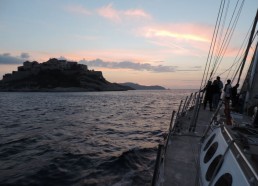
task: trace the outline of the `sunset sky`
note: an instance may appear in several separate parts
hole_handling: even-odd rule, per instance
[[[133,82],[145,85],[159,85],[169,88],[199,88],[208,53],[213,32],[220,4],[219,0],[133,0],[77,0],[73,1],[63,0],[0,0],[0,80],[4,74],[16,70],[25,60],[43,62],[51,58],[56,58],[76,61],[88,65],[88,69],[101,70],[108,81],[120,83],[127,82]],[[258,5],[257,0],[246,0],[230,44],[218,70],[218,74],[225,71],[232,63],[254,19]],[[225,26],[229,21],[237,0],[231,0]],[[221,74],[223,82],[226,75]],[[230,1],[226,0],[226,4]]]

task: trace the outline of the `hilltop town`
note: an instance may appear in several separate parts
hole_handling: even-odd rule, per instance
[[[96,71],[88,69],[87,65],[77,63],[72,61],[60,60],[52,58],[47,61],[42,63],[38,63],[37,61],[29,62],[31,61],[24,61],[23,66],[19,66],[17,71],[13,71],[12,73],[5,74],[0,82],[0,91],[119,91],[128,90],[131,88],[114,83],[108,82],[103,76],[101,71]]]

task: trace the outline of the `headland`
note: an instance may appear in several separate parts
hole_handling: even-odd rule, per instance
[[[81,64],[76,63],[78,62],[63,60],[59,60],[55,58],[52,58],[47,61],[42,63],[38,63],[37,61],[27,61],[23,62],[23,65],[18,67],[17,71],[13,71],[12,73],[8,73],[4,75],[2,80],[0,80],[0,91],[12,92],[74,92],[97,91],[121,91],[132,90],[132,88],[107,81],[103,76],[102,72],[100,71],[89,70],[87,65]]]

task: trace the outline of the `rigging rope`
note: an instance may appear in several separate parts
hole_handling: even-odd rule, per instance
[[[221,20],[223,13],[224,9],[225,1],[224,1],[222,10],[220,16],[218,28],[217,28],[215,36],[215,42],[214,42],[212,50],[210,59],[207,73],[206,77],[205,82],[207,82],[208,73],[210,68],[211,62],[212,64],[212,59],[214,50],[216,43],[217,38],[219,30],[221,29],[219,29],[221,21]]]
[[[218,70],[219,65],[221,62],[225,54],[232,37],[235,29],[242,10],[244,3],[245,0],[243,0],[239,8],[237,15],[235,17],[235,13],[237,9],[239,2],[239,0],[238,0],[235,7],[228,26],[226,32],[219,50],[217,49],[220,47],[216,47],[217,55],[214,61],[213,66],[210,73],[209,80],[211,79],[213,74]],[[221,1],[220,8],[217,19],[215,29],[213,33],[212,41],[207,59],[205,67],[205,71],[204,76],[206,73],[205,80],[203,83],[203,81],[204,77],[203,76],[201,87],[205,81],[206,83],[210,69],[210,68],[212,61],[212,57],[214,50],[218,34],[220,29],[219,29],[221,22],[221,17],[222,19],[225,3],[225,1]],[[228,2],[225,13],[221,31],[220,32],[219,41],[219,45],[220,45],[222,34],[223,34],[224,26],[226,20],[226,16],[228,13],[229,2]],[[232,23],[233,20],[233,25]],[[208,65],[208,70],[207,68]]]
[[[239,66],[232,79],[232,81],[234,81],[236,77],[239,70],[240,70],[240,66],[242,65],[239,65]],[[240,59],[239,57],[239,61],[241,61],[241,63],[240,64],[242,64],[241,58],[245,55],[243,54],[242,55]],[[255,36],[254,37],[252,41],[252,44],[254,40],[256,36]],[[257,34],[256,35],[258,34],[258,31]],[[242,52],[244,53],[244,51]]]
[[[231,67],[230,68],[234,66],[235,64],[235,67],[232,74],[231,79],[232,80],[231,83],[233,83],[236,75],[239,69],[238,65],[239,66],[240,66],[242,57],[244,56],[244,51],[243,49],[244,45],[246,49],[247,44],[247,40],[248,36],[250,33],[252,26],[253,23],[252,23],[249,28],[247,33],[240,47]],[[231,71],[229,70],[228,74],[227,75],[228,78]],[[240,56],[239,53],[240,55],[240,50],[241,51],[242,51]],[[238,70],[236,70],[237,68],[238,66]]]
[[[222,28],[220,34],[218,42],[218,45],[216,45],[216,54],[220,53],[219,52],[219,46],[221,46],[222,35],[223,35],[225,23],[226,21],[226,19],[228,12],[230,1],[231,0],[228,0],[228,1],[225,14],[223,20]]]
[[[223,42],[220,52],[215,62],[214,63],[214,68],[211,74],[210,78],[211,78],[213,74],[217,72],[219,66],[227,50],[229,44],[231,40],[235,29],[239,18],[243,7],[244,3],[245,0],[243,0],[239,8],[237,15],[236,15],[234,20],[232,26],[231,25],[231,23],[233,19],[236,9],[238,5],[238,1],[236,5],[233,13],[228,27]],[[229,27],[231,26],[231,28]]]
[[[253,38],[252,37],[254,34],[258,19],[258,8],[257,11],[255,19],[251,33],[251,35],[249,39],[248,45],[246,50],[245,53],[243,60],[243,63],[242,63],[239,75],[237,82],[239,84],[240,79],[243,71],[244,66],[246,62],[246,57],[247,59],[248,54],[252,41]]]
[[[220,76],[225,73],[228,72],[227,77],[226,76],[226,80],[227,78],[228,77],[230,73],[232,68],[235,66],[235,69],[232,71],[236,72],[236,68],[244,55],[244,50],[243,52],[242,48],[247,45],[247,38],[251,30],[252,26],[253,23],[252,23],[249,28],[247,33],[240,47],[240,49],[239,49],[237,54],[231,66],[227,69],[218,75],[219,76]],[[239,57],[240,51],[242,51],[241,55]],[[233,83],[233,79],[231,82]],[[232,21],[232,18],[231,19]],[[216,70],[217,72],[217,69]],[[233,75],[232,76],[233,78]]]
[[[200,87],[200,91],[202,89],[203,83],[207,81],[207,77],[209,70],[207,71],[207,68],[209,60],[211,53],[211,49],[214,44],[213,44],[214,42],[215,34],[219,26],[217,25],[219,24],[218,21],[220,18],[220,17],[222,10],[222,2],[224,5],[223,1],[224,3],[224,0],[221,0],[220,6],[216,21],[215,27],[213,32],[212,39],[209,50],[206,62],[204,71]],[[204,78],[205,76],[205,80],[204,82]],[[207,72],[207,74],[205,73]]]
[[[220,65],[225,54],[229,44],[232,38],[234,31],[236,27],[236,25],[240,16],[241,10],[242,12],[243,4],[244,1],[243,0],[241,7],[238,12],[237,16],[233,24],[232,30],[231,30],[228,38],[226,39],[228,39],[226,44],[226,48],[224,50],[223,55],[222,55],[218,64],[216,68],[215,72],[217,72],[219,65]]]
[[[217,56],[213,65],[213,67],[211,71],[209,79],[211,79],[211,77],[214,71],[216,65],[216,61],[217,61],[220,55],[221,51],[222,46],[216,53],[217,53]],[[220,34],[222,38],[222,34],[224,29],[224,24],[226,20],[226,16],[228,12],[228,8],[230,0],[229,2],[228,0],[228,4],[225,16],[224,17],[224,21],[222,29],[220,33]],[[227,30],[223,40],[222,44],[219,42],[217,49],[221,44],[223,47],[225,39],[225,38],[227,34],[229,29],[227,27]]]

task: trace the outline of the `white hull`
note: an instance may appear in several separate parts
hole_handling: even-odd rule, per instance
[[[233,140],[230,133],[228,129],[223,126],[215,128],[212,133],[208,136],[202,145],[200,151],[200,174],[201,184],[204,185],[218,186],[223,185],[241,186],[250,185],[257,185],[257,176],[254,169],[241,150],[235,140]],[[216,166],[218,165],[220,160],[222,160],[221,168],[217,167],[219,170],[215,173]]]

